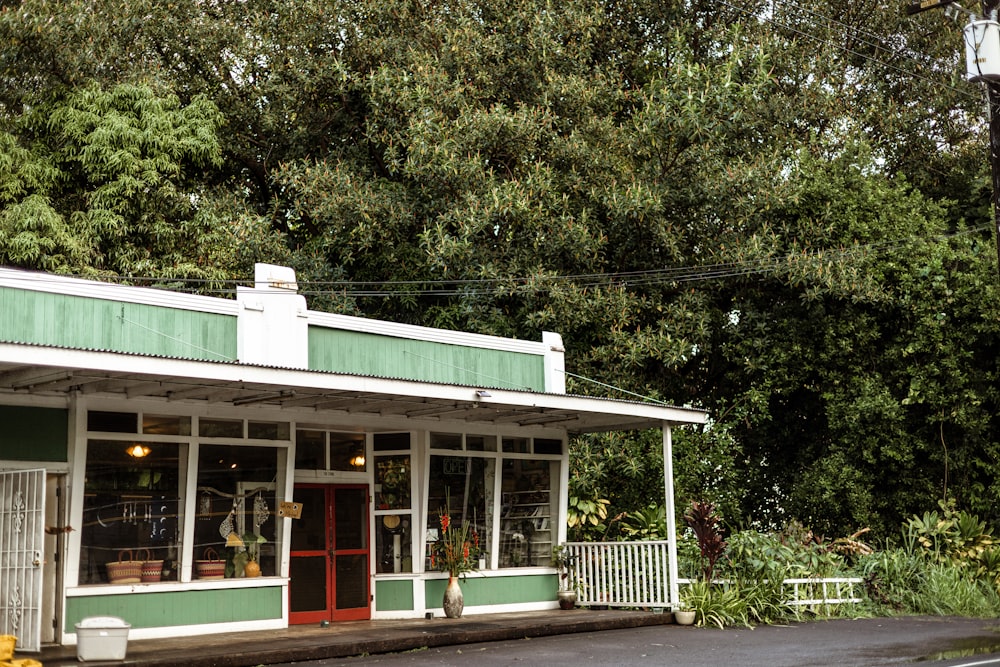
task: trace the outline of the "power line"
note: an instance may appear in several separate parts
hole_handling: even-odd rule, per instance
[[[298,281],[300,288],[297,294],[317,296],[379,297],[384,298],[406,296],[455,297],[495,296],[498,290],[506,289],[518,294],[535,293],[568,285],[578,289],[612,287],[624,289],[720,280],[785,271],[797,264],[820,261],[841,263],[870,254],[900,249],[921,238],[911,237],[839,248],[817,249],[732,262],[630,271],[557,275],[515,276],[503,278],[439,279],[395,281]],[[249,285],[253,281],[186,278],[177,280],[152,277],[121,277],[121,281],[161,284],[185,283],[192,286],[183,291],[223,295],[235,294],[235,288],[197,290],[196,285]],[[957,232],[929,237],[926,241],[934,243],[991,229],[991,225],[983,225]],[[45,278],[34,275],[25,278],[11,277],[4,279],[8,282],[24,281],[37,284],[46,282]],[[58,279],[54,276],[51,282],[56,283]]]

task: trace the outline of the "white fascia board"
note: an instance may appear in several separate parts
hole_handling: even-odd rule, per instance
[[[105,283],[44,273],[32,272],[0,267],[0,286],[16,289],[147,305],[234,316],[238,315],[239,304],[234,300],[181,293],[158,289]]]
[[[504,351],[518,352],[539,355],[545,355],[547,348],[546,344],[539,341],[530,341],[411,325],[344,315],[309,311],[309,325],[401,338]]]
[[[488,397],[481,398],[474,387],[441,384],[373,377],[189,360],[131,355],[119,353],[0,343],[0,362],[119,373],[160,375],[189,380],[273,385],[277,388],[292,388],[384,394],[476,403],[484,407],[501,408],[505,406],[525,407],[633,417],[637,423],[652,420],[675,423],[702,424],[707,422],[707,413],[701,410],[571,395],[507,391],[490,388]]]

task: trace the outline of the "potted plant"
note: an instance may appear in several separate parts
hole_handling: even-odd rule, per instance
[[[230,559],[232,566],[232,573],[226,576],[237,577],[241,576],[250,577],[257,577],[261,575],[261,569],[259,564],[260,546],[268,540],[257,533],[249,532],[244,534],[242,538],[232,539],[237,535],[233,533],[226,545],[230,547],[232,552]]]
[[[679,625],[694,625],[696,618],[696,610],[682,607],[674,610],[673,613],[675,623]]]
[[[565,610],[574,609],[578,597],[577,589],[578,585],[571,569],[576,556],[569,553],[564,545],[553,546],[552,563],[559,573],[557,596],[560,608]]]
[[[460,618],[464,607],[464,599],[459,583],[459,577],[478,568],[480,553],[480,538],[477,530],[467,521],[458,526],[452,524],[450,509],[450,503],[446,501],[445,511],[440,514],[440,534],[438,539],[430,545],[430,558],[431,566],[449,573],[449,580],[444,593],[442,606],[448,618]]]
[[[677,608],[673,609],[673,619],[676,624],[681,625],[694,625],[697,619],[697,610],[696,605],[691,598],[692,589],[697,586],[699,582],[694,582],[683,589],[680,595],[680,604]]]

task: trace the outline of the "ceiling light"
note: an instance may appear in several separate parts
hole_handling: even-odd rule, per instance
[[[127,454],[135,458],[142,458],[151,453],[151,449],[147,446],[138,443],[134,443],[125,450]]]

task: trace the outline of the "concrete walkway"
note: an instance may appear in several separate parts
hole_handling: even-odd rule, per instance
[[[37,658],[47,667],[70,665],[126,665],[150,667],[254,667],[258,665],[346,657],[479,642],[496,641],[553,635],[669,624],[673,622],[672,614],[633,611],[576,609],[469,616],[459,619],[436,618],[428,620],[362,621],[335,623],[325,627],[317,625],[295,626],[282,630],[217,634],[183,638],[139,640],[129,641],[125,661],[78,663],[75,646],[44,647],[40,654],[17,653],[16,658]]]

